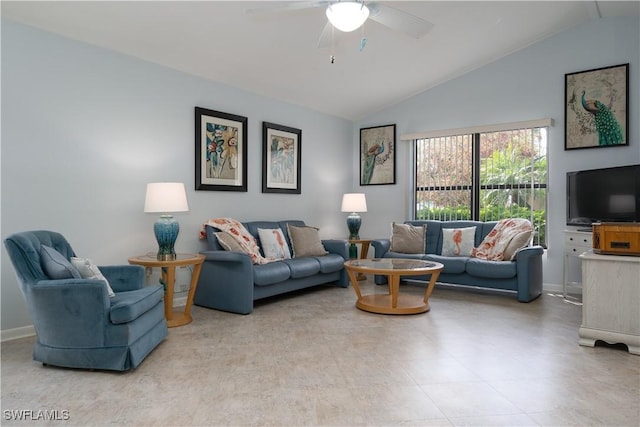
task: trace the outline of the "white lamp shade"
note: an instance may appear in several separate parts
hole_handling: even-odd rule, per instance
[[[367,207],[365,195],[364,193],[348,193],[343,195],[341,211],[344,212],[367,212]]]
[[[365,6],[363,2],[353,1],[341,1],[329,5],[326,10],[326,16],[334,27],[343,32],[351,32],[363,25],[369,15],[369,9]]]
[[[189,210],[186,195],[185,187],[183,183],[151,183],[147,184],[144,212],[149,213],[158,213],[185,212]]]

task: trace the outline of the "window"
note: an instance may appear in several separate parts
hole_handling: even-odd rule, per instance
[[[547,138],[547,127],[542,126],[505,130],[495,130],[450,134],[415,139],[415,218],[420,219],[496,221],[503,218],[516,217],[529,219],[535,227],[534,244],[546,246]]]

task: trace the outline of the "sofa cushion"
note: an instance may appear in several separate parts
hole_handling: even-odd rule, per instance
[[[299,227],[288,224],[287,226],[292,246],[294,258],[301,257],[305,257],[322,256],[328,253],[322,244],[319,234],[319,230],[314,227]]]
[[[466,264],[466,272],[470,275],[478,277],[497,279],[506,279],[514,277],[517,275],[516,262],[510,261],[493,261],[474,258],[469,258]]]
[[[469,256],[474,248],[475,242],[476,226],[471,227],[459,228],[442,228],[442,242],[443,240],[441,255],[446,256]]]
[[[331,253],[325,256],[317,257],[316,258],[320,265],[320,272],[325,274],[334,272],[339,271],[344,267],[344,258],[337,254],[331,254]]]
[[[270,228],[268,229],[258,228],[260,243],[264,255],[269,258],[280,259],[290,259],[291,255],[284,234],[280,228]]]
[[[392,226],[391,246],[390,250],[396,252],[408,254],[422,254],[425,250],[426,226],[414,226],[410,224],[398,224],[393,221]]]
[[[290,267],[291,275],[292,278],[301,278],[311,276],[316,274],[320,272],[320,264],[318,260],[314,257],[307,257],[303,258],[298,258],[281,261]]]
[[[464,273],[465,271],[467,261],[471,258],[467,257],[457,256],[452,256],[452,257],[433,254],[428,254],[423,257],[424,260],[427,260],[441,263],[444,267],[441,273],[453,274],[457,274]]]
[[[50,247],[45,245],[40,245],[40,255],[41,265],[45,273],[49,278],[54,280],[74,278],[82,278],[80,273],[61,253]]]
[[[163,299],[164,294],[161,286],[147,286],[142,288],[130,291],[118,292],[114,297],[110,299],[111,304],[110,309],[110,317],[111,323],[116,324],[127,323],[132,321],[148,311],[156,305]]]
[[[257,286],[263,286],[281,282],[291,278],[291,271],[288,265],[283,262],[285,261],[277,261],[266,264],[258,265],[254,265],[253,268],[254,284]],[[229,283],[228,286],[233,286],[233,283]]]

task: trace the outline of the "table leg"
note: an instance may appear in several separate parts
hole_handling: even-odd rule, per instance
[[[431,277],[425,293],[424,301],[427,305],[428,307],[428,301],[434,289],[435,285],[440,273],[439,271],[438,271],[431,274]]]
[[[164,282],[166,286],[164,299],[165,307],[165,317],[168,323],[173,319],[173,301],[175,281],[175,266],[162,267],[162,277]]]
[[[389,283],[389,289],[391,297],[392,308],[394,309],[398,307],[398,298],[399,290],[400,276],[397,274],[389,274],[388,279]]]
[[[350,281],[356,293],[357,297],[359,301],[362,297],[358,284],[358,280],[355,271],[354,271],[347,269],[347,272],[350,279]]]
[[[190,311],[198,282],[199,275],[203,264],[195,264],[192,273],[191,280],[184,313],[187,318],[191,321]]]
[[[368,241],[363,241],[361,244],[361,248],[360,259],[366,259],[368,255],[369,243]],[[358,280],[364,280],[366,279],[366,275],[362,273],[358,273],[358,277],[357,275]]]

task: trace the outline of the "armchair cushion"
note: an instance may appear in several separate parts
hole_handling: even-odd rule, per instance
[[[161,286],[149,286],[136,290],[120,292],[111,299],[110,316],[111,323],[118,324],[130,322],[134,320],[151,309],[163,299],[163,290]]]
[[[61,253],[50,247],[45,245],[40,245],[40,251],[41,265],[46,275],[51,279],[83,278],[80,273]]]

